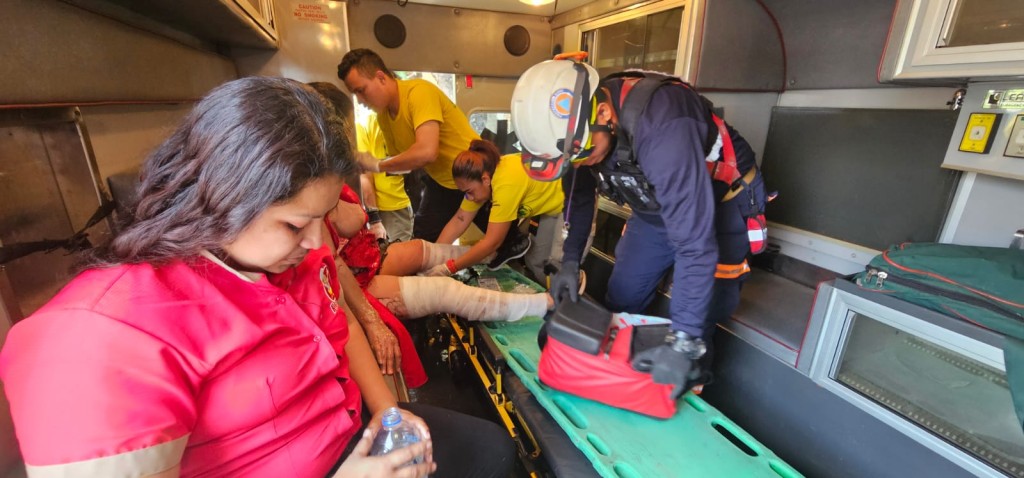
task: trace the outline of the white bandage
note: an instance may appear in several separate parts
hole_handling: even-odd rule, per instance
[[[547,294],[517,294],[493,291],[469,286],[451,278],[410,276],[399,278],[400,293],[409,318],[421,317],[436,313],[453,313],[469,320],[492,321],[515,321],[527,316],[543,316],[547,310]]]
[[[471,248],[468,246],[459,246],[448,244],[439,244],[426,241],[421,241],[423,246],[423,251],[422,255],[423,259],[420,269],[422,271],[444,263],[449,259],[455,259],[466,253]]]

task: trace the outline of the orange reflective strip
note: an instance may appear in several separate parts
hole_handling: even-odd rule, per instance
[[[717,264],[715,274],[715,278],[724,279],[735,279],[751,271],[746,259],[740,264]]]

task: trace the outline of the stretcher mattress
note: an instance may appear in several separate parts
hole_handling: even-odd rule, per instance
[[[605,405],[552,389],[540,383],[536,371],[540,353],[536,338],[542,322],[542,318],[528,317],[516,322],[488,322],[479,328],[488,334],[505,358],[508,365],[554,420],[589,460],[601,476],[617,478],[650,477],[778,477],[789,478],[802,476],[742,429],[698,396],[688,393],[681,400],[678,412],[670,419],[660,420]],[[504,291],[543,290],[538,286],[508,267],[496,271],[478,270],[480,278],[495,277]]]

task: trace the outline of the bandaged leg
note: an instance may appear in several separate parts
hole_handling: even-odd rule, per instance
[[[417,239],[411,241],[401,242],[390,245],[380,271],[380,275],[406,276],[416,274],[452,259],[460,256],[470,249],[466,246],[455,246],[447,244],[437,244]]]
[[[399,282],[401,299],[404,303],[404,312],[410,317],[420,317],[436,313],[453,313],[469,320],[492,321],[515,321],[527,316],[543,316],[548,308],[548,294],[516,294],[493,291],[467,285],[450,278],[440,277],[400,277]]]
[[[468,246],[460,246],[448,244],[440,244],[424,241],[422,241],[423,254],[422,252],[423,261],[419,270],[426,270],[437,265],[445,262],[449,259],[453,259],[462,255],[470,249]]]
[[[454,259],[463,255],[470,249],[470,246],[466,246],[446,244],[440,244],[422,241],[423,252],[422,254],[423,260],[420,271],[427,270],[450,259]],[[494,253],[481,261],[485,263],[493,259]]]

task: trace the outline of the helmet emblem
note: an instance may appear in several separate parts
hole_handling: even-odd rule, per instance
[[[566,119],[570,117],[573,95],[573,91],[563,88],[555,91],[550,98],[550,109],[555,116],[561,119]]]

